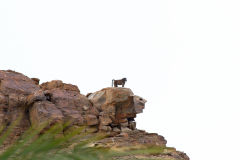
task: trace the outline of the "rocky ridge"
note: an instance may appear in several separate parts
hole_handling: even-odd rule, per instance
[[[153,146],[166,147],[167,142],[164,137],[157,134],[145,132],[136,128],[136,123],[134,119],[138,113],[142,113],[143,110],[147,101],[143,98],[134,94],[129,88],[106,88],[86,96],[81,94],[80,91],[76,85],[66,84],[59,80],[55,80],[40,84],[38,78],[30,78],[20,73],[9,70],[5,71],[0,69],[0,126],[9,126],[21,116],[22,118],[19,124],[14,129],[8,141],[5,142],[2,149],[10,144],[25,132],[30,126],[35,127],[47,122],[49,126],[56,124],[63,125],[70,122],[70,126],[78,127],[85,126],[84,132],[97,134],[101,132],[107,133],[108,137],[98,141],[93,145],[100,145],[104,147],[121,148],[140,146]],[[173,149],[163,154],[154,156],[162,159],[185,160],[189,159],[186,154]],[[66,129],[62,129],[62,133],[66,132]]]

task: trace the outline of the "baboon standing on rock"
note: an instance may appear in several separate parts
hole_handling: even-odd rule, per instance
[[[128,80],[125,78],[123,78],[119,80],[114,80],[113,78],[112,83],[112,88],[114,84],[114,87],[118,87],[118,85],[122,85],[123,88],[125,84],[125,82]]]

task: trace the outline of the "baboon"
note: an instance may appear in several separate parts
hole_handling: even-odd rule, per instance
[[[123,78],[119,80],[114,80],[113,78],[112,83],[112,88],[114,84],[114,87],[118,87],[118,85],[122,85],[123,88],[125,84],[125,83],[127,80],[127,78]]]

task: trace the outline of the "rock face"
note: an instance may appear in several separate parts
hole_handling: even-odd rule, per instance
[[[131,90],[127,88],[106,88],[99,91],[98,91],[89,95],[88,96],[89,101],[90,100],[93,105],[93,106],[97,108],[99,112],[99,130],[102,131],[112,131],[115,127],[115,130],[135,130],[136,127],[134,119],[135,118],[137,113],[141,113],[144,108],[146,102],[147,101],[142,98],[138,96],[135,96]]]
[[[34,81],[20,73],[15,72],[10,70],[8,71],[0,71],[0,127],[4,126],[9,127],[12,122],[17,121],[18,121],[19,117],[22,117],[20,123],[16,126],[9,139],[5,144],[10,143],[22,134],[25,130],[29,128],[31,124],[29,120],[29,116],[28,111],[26,107],[27,99],[28,96],[37,92],[40,90],[40,86],[36,85]]]
[[[81,94],[77,86],[64,83],[59,80],[43,83],[39,85],[39,78],[29,78],[20,73],[14,71],[8,70],[6,71],[0,71],[0,125],[3,128],[7,128],[15,121],[20,120],[20,122],[14,129],[8,141],[4,143],[3,148],[9,145],[27,130],[30,126],[37,127],[42,124],[46,124],[49,126],[56,124],[63,125],[67,123],[72,126],[78,127],[82,126],[86,126],[85,132],[90,132],[97,135],[100,131],[105,133],[109,136],[97,142],[94,144],[108,147],[146,146],[156,146],[165,147],[167,142],[164,137],[136,129],[136,123],[134,119],[138,113],[142,113],[143,110],[147,101],[143,98],[135,95],[129,88],[105,88],[94,93],[89,94],[85,96]],[[169,157],[178,160],[188,160],[189,158],[183,153],[174,151],[175,156]],[[62,130],[63,134],[66,130]],[[181,158],[176,158],[178,156]]]

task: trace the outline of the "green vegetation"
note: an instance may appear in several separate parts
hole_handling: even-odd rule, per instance
[[[136,158],[136,156],[130,156],[133,155],[152,155],[162,153],[167,149],[165,148],[154,147],[142,149],[131,149],[119,151],[115,151],[105,148],[93,147],[89,147],[89,144],[100,139],[105,136],[92,136],[83,132],[84,128],[85,127],[70,129],[68,125],[63,126],[55,125],[46,130],[46,125],[43,125],[37,128],[31,128],[26,131],[21,137],[21,138],[2,152],[0,152],[0,160],[102,160],[121,159],[125,159],[124,157],[131,159],[144,159],[144,156]],[[9,126],[7,129],[0,130],[1,137],[0,138],[0,148],[2,148],[3,142],[7,140],[17,124],[18,121]],[[67,129],[72,131],[65,133],[63,136],[63,129]]]

